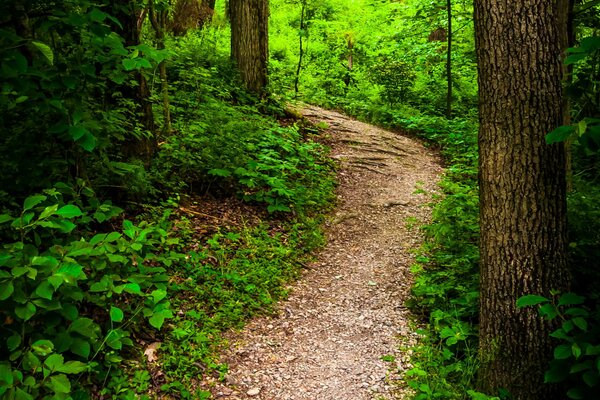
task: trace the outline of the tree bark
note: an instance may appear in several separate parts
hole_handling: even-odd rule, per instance
[[[154,0],[149,0],[149,18],[155,32],[157,47],[160,51],[165,49],[165,32],[167,28],[168,18],[168,8],[161,10],[155,10]],[[159,63],[159,73],[161,85],[162,104],[163,112],[163,122],[162,133],[167,136],[172,130],[171,123],[170,106],[168,88],[168,81],[166,63],[164,60]]]
[[[242,80],[249,90],[264,97],[268,79],[267,65],[268,59],[268,19],[269,13],[268,0],[229,0],[229,10],[231,26],[231,56],[238,66]]]
[[[301,7],[300,25],[299,40],[299,57],[295,77],[294,83],[295,97],[299,96],[298,95],[299,89],[299,79],[302,66],[303,59],[304,53],[303,42],[303,38],[305,34],[306,27],[305,24],[305,20],[306,0],[302,0]]]
[[[447,0],[447,21],[448,25],[447,46],[446,77],[447,75],[447,88],[446,115],[447,119],[451,119],[452,115],[452,52],[452,0]]]
[[[557,2],[546,0],[476,0],[475,5],[476,46],[479,64],[480,128],[479,134],[481,253],[480,338],[480,387],[483,392],[497,395],[499,389],[508,390],[514,399],[543,400],[562,398],[557,387],[543,383],[543,375],[552,356],[552,344],[548,335],[553,328],[538,316],[535,308],[516,309],[516,300],[527,293],[551,297],[551,290],[567,291],[570,279],[566,263],[566,220],[565,153],[563,144],[545,145],[544,136],[563,122],[562,70],[560,38],[565,27],[560,22]]]

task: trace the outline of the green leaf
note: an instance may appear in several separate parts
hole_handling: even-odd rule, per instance
[[[572,353],[576,359],[577,359],[581,356],[582,352],[581,348],[578,343],[573,343],[571,347]]]
[[[154,312],[152,316],[150,317],[149,322],[153,327],[159,330],[162,326],[166,318],[171,318],[173,313],[169,310],[162,310],[160,311]]]
[[[15,314],[21,319],[25,321],[29,320],[30,319],[34,316],[36,312],[36,308],[34,304],[30,302],[28,302],[24,305],[15,307]]]
[[[48,300],[52,300],[52,297],[54,293],[54,288],[50,283],[49,281],[42,281],[38,286],[35,291],[36,294],[40,297]]]
[[[536,295],[527,295],[521,297],[517,300],[516,304],[518,308],[523,308],[523,307],[536,305],[550,301],[548,299],[542,296]]]
[[[94,7],[88,14],[91,20],[95,22],[103,22],[108,16],[109,15],[105,13]]]
[[[110,317],[111,321],[116,322],[120,322],[122,321],[124,317],[124,313],[123,312],[120,308],[112,306],[111,305],[110,313]]]
[[[87,134],[89,134],[89,131],[84,127],[77,125],[69,127],[69,134],[74,141],[76,141],[80,139]]]
[[[8,338],[6,342],[8,348],[11,352],[17,349],[21,343],[21,336],[17,334],[14,334]]]
[[[37,41],[32,41],[31,44],[38,50],[39,50],[46,59],[50,65],[53,65],[54,59],[54,55],[52,50],[49,46],[44,43]]]
[[[574,126],[568,125],[564,125],[555,129],[551,132],[546,135],[545,138],[547,144],[551,144],[565,141],[574,134],[575,130]]]
[[[78,207],[74,205],[66,205],[57,210],[56,214],[63,217],[67,218],[71,218],[78,217],[83,215],[79,207]]]
[[[34,400],[34,397],[20,388],[16,388],[15,396],[15,400]]]
[[[77,361],[67,361],[67,362],[57,368],[56,371],[61,372],[67,374],[77,374],[85,371],[89,368],[88,367],[87,365],[81,362]]]
[[[1,214],[0,217],[0,224],[1,224],[12,221],[13,219],[10,215],[6,214]]]
[[[38,340],[32,344],[32,349],[34,353],[43,356],[47,356],[47,355],[52,353],[54,348],[54,345],[51,341],[47,340]]]
[[[79,140],[77,142],[82,148],[89,152],[91,152],[95,149],[96,145],[96,138],[92,133],[88,132]]]
[[[70,393],[71,389],[71,384],[67,376],[63,374],[55,375],[50,377],[50,382],[46,383],[46,386],[51,389],[54,393],[59,394],[66,394]]]
[[[558,304],[558,306],[571,305],[576,305],[583,304],[585,300],[585,297],[572,293],[566,293],[562,295],[561,294]]]
[[[70,347],[70,351],[77,355],[82,357],[86,359],[88,358],[91,352],[91,347],[89,342],[85,340],[78,338],[74,338],[73,341],[72,345]]]
[[[14,290],[14,286],[12,281],[6,281],[2,283],[0,283],[0,301],[6,300],[7,299],[13,294]]]
[[[570,389],[567,393],[567,396],[571,399],[578,400],[585,399],[584,395],[585,396],[580,388],[572,388],[574,389]]]
[[[91,319],[87,318],[79,318],[72,322],[68,329],[69,332],[75,332],[80,334],[88,338],[97,338],[97,334],[95,329],[96,325]]]
[[[124,68],[126,71],[130,71],[136,69],[138,66],[137,60],[135,59],[127,58],[122,60],[122,64]]]
[[[50,371],[55,372],[60,367],[64,364],[64,358],[62,355],[58,354],[51,354],[44,362],[44,364]]]
[[[167,294],[166,290],[162,289],[157,289],[152,292],[151,295],[153,298],[155,304],[159,303],[159,302],[167,296]]]
[[[45,208],[42,212],[38,218],[38,220],[41,220],[46,218],[54,214],[58,208],[58,204],[54,204]]]
[[[232,175],[231,171],[223,169],[212,169],[208,171],[209,176],[210,175],[224,177],[229,177]]]
[[[29,197],[25,199],[23,207],[23,211],[26,211],[31,209],[40,203],[47,199],[47,196],[41,195],[35,195]]]
[[[14,380],[13,379],[12,370],[10,366],[10,365],[4,363],[0,363],[0,383],[4,381],[4,384],[0,386],[0,388],[5,385],[10,386],[12,386]]]
[[[599,380],[599,376],[597,371],[591,370],[584,373],[583,377],[583,381],[590,387],[594,387],[598,384]]]
[[[572,353],[571,345],[567,344],[563,344],[558,346],[554,349],[554,358],[558,360],[562,359],[566,359],[571,357]]]
[[[588,327],[588,323],[587,322],[584,318],[580,317],[577,317],[572,320],[575,326],[576,326],[583,331],[587,331]]]

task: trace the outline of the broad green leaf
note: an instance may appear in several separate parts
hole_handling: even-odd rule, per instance
[[[228,170],[222,169],[212,169],[208,171],[209,176],[210,175],[224,177],[230,177],[232,174],[232,172]]]
[[[79,140],[77,142],[82,148],[89,152],[91,152],[95,149],[96,145],[96,138],[92,133],[88,132]]]
[[[516,303],[517,307],[522,308],[528,306],[538,305],[539,304],[544,303],[549,301],[548,299],[542,296],[536,295],[527,295],[519,298]]]
[[[47,196],[41,195],[35,195],[29,197],[25,199],[23,207],[23,211],[27,211],[31,209],[42,202],[47,199]]]
[[[25,321],[29,320],[30,319],[35,315],[36,311],[36,307],[33,303],[29,302],[28,302],[24,305],[15,307],[15,314],[21,319]]]
[[[574,364],[571,368],[570,371],[571,374],[576,373],[593,368],[593,364],[592,360],[587,360],[586,362]]]
[[[558,305],[560,306],[567,305],[577,305],[581,304],[585,301],[585,297],[572,293],[566,293],[562,295],[561,295],[559,299]]]
[[[15,396],[15,400],[34,400],[34,397],[20,388],[16,388]]]
[[[44,43],[37,41],[32,41],[31,44],[38,50],[39,50],[46,59],[50,65],[53,65],[54,59],[54,54],[52,50],[49,46]]]
[[[87,134],[89,134],[89,131],[85,128],[81,126],[76,125],[74,126],[69,127],[69,134],[74,141],[76,141],[80,139]]]
[[[77,374],[82,372],[88,369],[87,365],[81,362],[77,361],[67,361],[67,362],[57,368],[56,371],[61,372],[67,374]]]
[[[572,320],[575,326],[576,326],[583,331],[587,331],[588,327],[588,323],[587,322],[584,318],[580,317],[577,317]]]
[[[567,391],[567,396],[571,399],[577,400],[581,400],[585,399],[585,395],[580,388],[573,388]]]
[[[38,220],[42,219],[47,218],[55,213],[58,208],[58,204],[52,204],[52,205],[45,208],[44,209],[38,218]]]
[[[94,7],[88,14],[91,20],[95,22],[103,22],[108,16],[109,15],[99,10],[98,8]]]
[[[155,312],[154,312],[152,316],[150,317],[149,322],[153,327],[159,330],[162,326],[166,318],[172,318],[173,314],[170,310],[163,310]]]
[[[36,294],[40,297],[51,301],[54,293],[54,288],[49,281],[42,281],[38,286],[35,291]]]
[[[11,352],[17,349],[21,343],[21,336],[18,334],[14,334],[8,338],[6,342],[8,348]]]
[[[97,338],[96,325],[90,318],[83,318],[79,318],[72,322],[68,329],[70,333],[71,332],[75,332],[84,336],[88,338]]]
[[[78,217],[82,215],[80,208],[74,205],[65,205],[56,211],[56,214],[63,217],[68,218]]]
[[[584,373],[583,377],[583,381],[590,387],[594,387],[598,385],[599,379],[599,375],[597,371],[591,370]]]
[[[48,256],[37,256],[32,258],[31,264],[35,266],[42,266],[46,267],[53,268],[57,267],[59,265],[59,261],[54,257]]]
[[[3,362],[1,363],[0,364],[0,383],[4,382],[3,383],[9,386],[13,385],[13,379],[12,370],[9,364]],[[1,387],[5,385],[0,384],[0,388]]]
[[[545,138],[547,144],[551,144],[566,141],[575,131],[575,127],[568,125],[564,125],[555,129],[551,132],[546,135]]]
[[[561,382],[568,376],[569,372],[568,368],[563,368],[556,366],[545,372],[544,378],[544,382],[547,383],[556,383]]]
[[[122,64],[124,68],[126,71],[130,71],[138,68],[138,63],[136,59],[128,58],[122,60]]]
[[[124,313],[123,312],[120,308],[112,306],[111,305],[110,313],[110,317],[111,321],[116,322],[120,322],[122,321],[124,317]]]
[[[62,355],[58,354],[51,354],[44,362],[44,366],[48,367],[47,368],[53,372],[55,371],[64,364],[64,358]]]
[[[167,296],[167,294],[166,290],[162,289],[155,289],[151,294],[151,295],[153,298],[155,304],[158,303]]]
[[[50,382],[46,383],[46,386],[52,390],[57,394],[66,394],[70,393],[71,389],[71,384],[67,376],[63,374],[56,375],[50,376]]]
[[[14,291],[14,286],[12,281],[6,281],[1,283],[0,284],[0,301],[6,300],[7,299],[11,296]]]
[[[581,356],[582,352],[581,348],[578,343],[573,343],[571,347],[572,352],[573,356],[577,359]]]
[[[89,342],[85,340],[78,338],[74,338],[73,341],[72,345],[70,347],[70,351],[77,355],[78,355],[86,359],[88,358],[91,352],[91,347]]]
[[[0,217],[0,224],[1,224],[12,221],[13,219],[10,215],[6,214],[1,214]]]
[[[558,346],[554,349],[554,358],[558,360],[562,359],[566,359],[571,357],[572,353],[571,345],[567,344],[563,344]]]
[[[54,345],[51,341],[47,340],[38,340],[32,344],[32,349],[34,353],[43,356],[47,356],[47,355],[52,353],[54,348]]]
[[[26,352],[24,356],[23,357],[23,367],[25,370],[29,370],[31,371],[36,370],[39,368],[41,368],[42,364],[39,358],[31,352]]]
[[[135,283],[129,283],[124,285],[124,291],[127,293],[140,295],[142,294],[141,289],[139,285]]]

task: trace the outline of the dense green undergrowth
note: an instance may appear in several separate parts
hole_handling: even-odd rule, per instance
[[[83,148],[61,136],[55,151],[38,166],[47,169],[44,180],[35,180],[41,171],[25,169],[19,153],[5,152],[1,162],[32,181],[12,191],[6,185],[0,195],[0,320],[0,399],[87,399],[93,395],[125,399],[159,397],[170,393],[185,398],[202,398],[208,395],[196,386],[203,374],[223,372],[227,367],[219,364],[217,354],[224,330],[240,327],[251,315],[270,312],[273,302],[285,296],[285,284],[295,277],[312,250],[324,243],[320,231],[322,213],[332,205],[334,184],[332,163],[327,156],[327,148],[318,143],[319,132],[287,114],[283,105],[271,100],[262,101],[244,90],[225,51],[214,50],[211,33],[217,29],[191,34],[171,45],[178,50],[170,54],[173,132],[158,136],[156,152],[148,159],[132,157],[127,129],[134,126],[134,135],[147,135],[134,118],[124,126],[130,104],[96,102],[89,92],[69,92],[69,102],[86,95],[85,112],[76,111],[70,131],[95,132],[98,114],[112,119],[107,136],[97,137],[99,145]],[[262,222],[228,228],[211,226],[208,232],[196,230],[192,219],[180,210],[179,198],[206,198],[220,199],[235,197],[248,204]],[[30,112],[38,118],[36,131],[42,147],[53,139],[54,132],[45,133],[55,112],[50,105],[60,87],[32,102],[9,103],[15,116]],[[55,65],[42,62],[28,66],[57,74],[64,73],[58,68],[80,54],[55,48]],[[21,137],[21,129],[10,128],[0,146],[10,146]],[[157,64],[147,60],[135,70],[151,78]],[[108,16],[91,7],[86,17],[102,25]],[[124,47],[109,29],[97,33],[97,40],[111,38],[114,47]],[[143,352],[154,343],[162,343],[153,353],[159,363],[153,363]],[[158,97],[151,99],[156,115],[160,115],[161,103]],[[119,54],[114,54],[115,66],[124,77],[128,73],[119,66]],[[195,207],[202,213],[202,202]],[[114,89],[114,82],[104,83]]]

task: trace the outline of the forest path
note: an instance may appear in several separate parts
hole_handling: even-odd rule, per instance
[[[215,384],[211,390],[215,399],[308,400],[372,400],[404,398],[394,381],[400,378],[396,371],[406,369],[409,356],[398,349],[401,337],[413,342],[415,337],[408,324],[409,311],[404,306],[412,281],[410,268],[413,258],[411,250],[418,246],[422,238],[416,227],[430,219],[430,209],[426,205],[442,170],[437,156],[416,140],[357,121],[338,113],[309,106],[301,111],[311,122],[327,122],[332,139],[332,157],[340,161],[338,196],[338,206],[327,228],[328,243],[297,283],[293,284],[289,298],[280,304],[278,316],[258,318],[250,322],[243,331],[231,333],[228,338],[230,345],[221,359],[230,366],[225,382]],[[390,363],[380,359],[386,355],[394,355],[395,361]]]

